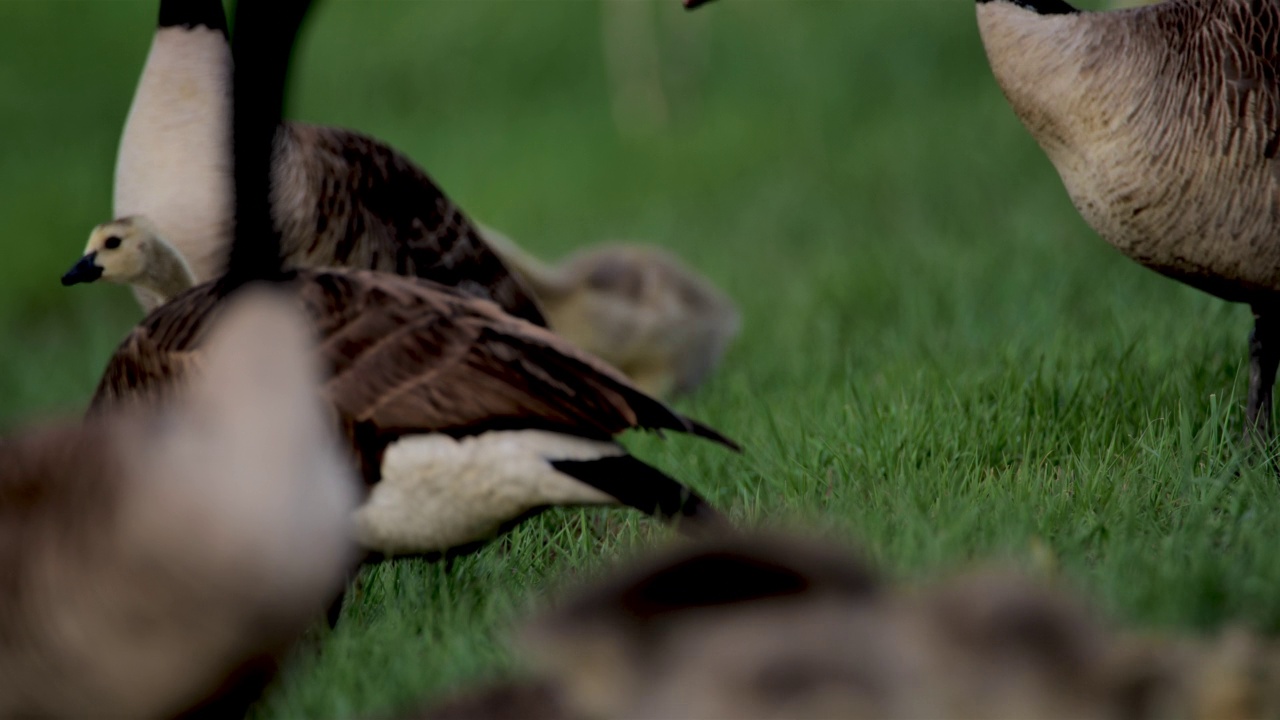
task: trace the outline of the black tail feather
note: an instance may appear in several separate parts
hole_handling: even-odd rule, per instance
[[[629,455],[620,455],[585,461],[559,460],[550,463],[554,469],[609,494],[628,506],[667,521],[678,520],[682,530],[696,534],[706,530],[730,528],[727,519],[690,488],[653,467]]]
[[[685,420],[688,425],[689,431],[693,435],[716,442],[736,452],[742,452],[742,447],[736,442],[722,434],[713,428],[698,421],[686,417]]]
[[[716,430],[698,421],[680,414],[661,401],[630,385],[620,385],[619,389],[624,393],[628,403],[636,414],[639,428],[660,431],[666,429],[687,433],[718,443],[736,452],[742,452],[741,446]]]
[[[226,295],[248,282],[258,280],[277,281],[285,279],[282,267],[280,238],[270,215],[271,169],[274,141],[281,120],[288,69],[298,31],[310,5],[311,0],[239,0],[235,10],[235,34],[232,45],[235,62],[233,78],[233,133],[235,200],[235,231],[226,272],[219,282],[219,293]]]
[[[192,29],[201,26],[222,32],[224,36],[228,34],[225,12],[221,0],[161,0],[157,28],[178,27]]]

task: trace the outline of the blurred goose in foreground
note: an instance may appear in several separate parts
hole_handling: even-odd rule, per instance
[[[1256,323],[1249,343],[1250,365],[1247,424],[1269,439],[1273,386],[1280,355],[1280,177],[1280,84],[1280,0],[1171,0],[1152,6],[1101,13],[1081,12],[1061,0],[977,0],[978,23],[993,73],[1013,109],[1055,165],[1078,211],[1105,240],[1142,265],[1224,299],[1251,305]]]
[[[494,231],[482,228],[483,236],[504,261],[528,284],[549,319],[552,331],[624,372],[642,391],[661,397],[693,390],[714,367],[741,323],[736,308],[720,291],[659,248],[618,244],[582,251],[556,268],[549,267]],[[62,278],[64,286],[100,280],[131,285],[164,303],[197,284],[195,274],[177,249],[163,238],[149,219],[135,215],[99,225],[92,231],[83,256]]]
[[[241,714],[274,671],[274,658],[315,619],[338,592],[354,555],[349,522],[355,499],[356,479],[333,449],[334,436],[315,394],[319,376],[302,316],[286,299],[257,293],[234,299],[210,331],[202,374],[165,404],[27,431],[0,440],[0,576],[0,717],[163,717],[197,709],[212,718]]]
[[[740,315],[731,300],[707,279],[700,276],[673,255],[657,247],[635,244],[613,243],[584,249],[553,267],[536,258],[497,231],[481,226],[481,235],[512,271],[522,278],[540,304],[553,331],[626,373],[641,389],[660,398],[693,391],[709,375],[740,328]]]
[[[541,313],[527,291],[487,247],[467,217],[413,161],[375,139],[350,131],[292,122],[281,124],[273,142],[271,218],[281,232],[285,264],[297,268],[340,266],[415,275],[459,288],[466,294],[495,301],[509,313],[543,325]],[[232,234],[231,104],[232,54],[221,0],[161,0],[158,25],[122,134],[115,172],[114,217],[146,216],[187,261],[198,283],[216,279],[225,267]],[[148,312],[158,306],[161,299],[142,286],[135,286],[135,296]]]
[[[521,643],[538,677],[458,696],[410,717],[435,720],[519,716],[516,702],[535,709],[529,716],[585,720],[617,718],[968,718],[1254,718],[1275,716],[1280,707],[1280,656],[1275,647],[1234,632],[1212,640],[1142,638],[1116,633],[1070,596],[1006,572],[978,571],[924,587],[893,587],[882,581],[861,562],[825,547],[767,538],[739,538],[677,551],[578,592],[530,625]]]
[[[196,286],[155,309],[123,341],[108,364],[93,401],[95,411],[165,394],[175,381],[199,372],[207,324],[216,316],[223,297],[245,283],[266,280],[282,286],[305,309],[320,339],[320,355],[329,372],[323,391],[371,490],[357,516],[357,537],[367,550],[385,554],[427,554],[460,549],[485,540],[521,519],[550,505],[624,504],[661,517],[718,526],[722,519],[691,489],[629,455],[613,437],[632,428],[688,432],[736,448],[718,432],[678,414],[635,388],[618,372],[546,330],[503,312],[497,305],[422,279],[359,270],[284,270],[271,224],[270,161],[292,39],[308,3],[304,0],[279,0],[269,7],[251,2],[238,4],[235,121],[236,233],[225,276]],[[243,21],[255,13],[262,16],[261,24]]]

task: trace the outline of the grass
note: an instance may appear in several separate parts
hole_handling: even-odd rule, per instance
[[[1248,313],[1144,271],[1107,247],[1081,222],[1044,157],[1007,108],[986,68],[970,4],[956,0],[873,2],[728,0],[686,17],[672,0],[652,4],[671,119],[665,129],[628,136],[614,124],[600,38],[600,4],[585,1],[331,2],[316,12],[297,63],[293,116],[370,131],[416,157],[471,213],[551,257],[604,238],[643,239],[675,249],[725,287],[743,307],[745,330],[712,384],[680,407],[726,431],[749,449],[740,457],[688,438],[630,438],[634,451],[694,485],[743,523],[786,522],[847,537],[900,578],[917,578],[958,563],[997,558],[1030,563],[1039,544],[1055,552],[1066,575],[1115,617],[1149,627],[1206,629],[1237,620],[1269,632],[1280,629],[1280,487],[1272,475],[1237,457]],[[76,258],[91,225],[107,219],[115,144],[149,39],[155,1],[13,0],[0,4],[0,232],[0,427],[82,408],[113,346],[139,315],[126,291],[118,288],[60,288],[56,277]],[[343,717],[391,709],[515,667],[505,644],[509,626],[557,585],[666,538],[666,532],[624,511],[555,511],[479,553],[446,566],[400,560],[364,574],[337,632],[317,631],[257,713],[258,717]]]

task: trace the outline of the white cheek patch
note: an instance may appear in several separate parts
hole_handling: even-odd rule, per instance
[[[616,498],[551,468],[550,460],[588,460],[624,454],[623,449],[614,443],[589,440],[550,432],[529,430],[494,432],[461,439],[435,434],[410,436],[390,445],[381,466],[382,479],[373,489],[366,503],[356,512],[357,539],[366,549],[390,555],[437,552],[493,537],[503,524],[539,506],[617,504]]]

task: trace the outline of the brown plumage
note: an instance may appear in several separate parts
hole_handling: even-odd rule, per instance
[[[535,300],[519,277],[510,273],[500,258],[484,242],[477,227],[411,159],[373,138],[348,130],[289,122],[278,133],[273,173],[273,215],[282,235],[285,266],[302,268],[343,267],[374,270],[419,277],[456,288],[469,295],[492,300],[509,313],[537,324],[546,324]]]
[[[320,336],[319,354],[329,373],[323,387],[368,482],[375,485],[382,477],[384,454],[397,440],[436,433],[461,438],[493,431],[540,431],[605,443],[587,457],[556,455],[564,450],[538,449],[545,461],[610,459],[623,453],[610,439],[629,429],[673,430],[692,433],[731,447],[737,446],[715,431],[677,413],[636,389],[617,371],[577,349],[549,331],[503,313],[498,306],[425,281],[372,271],[302,271],[293,288]],[[120,345],[104,373],[91,407],[98,410],[165,391],[177,379],[198,369],[205,328],[219,305],[217,287],[207,282],[183,294],[149,314]],[[628,457],[635,478],[620,470],[602,486],[590,473],[572,466],[569,475],[627,504],[657,515],[715,520],[715,514],[693,491]],[[482,540],[526,511],[558,501],[531,486],[516,510],[471,508],[467,504],[495,502],[457,492],[455,516],[472,512],[488,517],[484,525],[430,541],[431,547],[414,547],[401,533],[385,547],[370,547],[383,552],[439,552]],[[431,498],[454,497],[434,490]],[[460,474],[452,483],[467,482]]]
[[[509,312],[539,325],[545,322],[529,293],[482,241],[470,220],[412,160],[376,140],[351,131],[285,122],[277,133],[272,168],[272,217],[282,233],[286,266],[308,268],[336,266],[389,271],[417,276],[460,288],[466,294],[493,300]],[[122,135],[115,177],[114,217],[147,216],[190,265],[198,283],[213,280],[224,272],[233,227],[231,120],[232,57],[221,0],[162,0],[157,31]],[[159,298],[135,288],[135,296],[148,312],[159,304]]]
[[[629,429],[673,430],[701,435],[730,447],[737,447],[713,430],[679,414],[634,388],[619,372],[572,347],[553,333],[505,314],[496,306],[431,283],[366,271],[300,272],[297,288],[301,302],[316,325],[322,356],[330,371],[324,390],[339,412],[356,423],[369,426],[383,442],[401,434],[426,430],[463,435],[501,428],[537,428],[604,440]],[[205,284],[179,296],[141,322],[121,344],[104,373],[91,405],[97,408],[116,400],[163,387],[191,367],[218,299],[211,284]]]
[[[1250,425],[1269,431],[1272,389],[1280,353],[1280,159],[1280,5],[1277,0],[1172,0],[1141,8],[1100,13],[1080,12],[1060,0],[977,0],[978,23],[992,69],[1012,107],[1057,168],[1076,207],[1097,233],[1127,256],[1156,271],[1227,300],[1251,304],[1257,321],[1250,347],[1251,372],[1248,414]]]
[[[699,386],[713,370],[740,327],[740,315],[729,297],[670,253],[653,246],[614,242],[582,249],[555,266],[549,266],[494,230],[481,226],[482,236],[513,272],[521,277],[537,299],[554,331],[621,370],[646,392],[661,397],[691,392]]]
[[[236,298],[211,332],[205,372],[161,404],[138,407],[20,433],[0,441],[0,717],[163,717],[193,709],[212,717],[238,717],[274,673],[275,660],[337,594],[355,553],[349,535],[356,479],[332,449],[332,434],[314,394],[318,380],[301,315],[279,297]]]
[[[1280,647],[1238,631],[1207,639],[1148,637],[1117,631],[1071,594],[1006,571],[982,570],[914,587],[888,584],[860,561],[828,547],[772,538],[735,538],[675,551],[572,594],[566,601],[534,621],[522,639],[533,678],[440,704],[437,710],[410,717],[437,718],[514,715],[523,697],[532,697],[547,717],[607,720],[614,718],[811,718],[851,720],[881,718],[1235,719],[1273,717],[1280,709]]]

